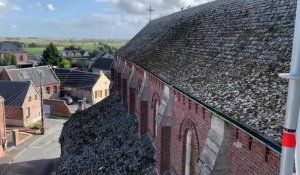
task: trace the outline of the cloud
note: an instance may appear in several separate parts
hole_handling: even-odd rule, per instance
[[[39,10],[41,12],[51,11],[55,11],[56,9],[53,4],[49,4],[35,3],[36,4],[32,4],[31,3],[30,8]]]
[[[8,14],[12,11],[17,11],[21,10],[21,7],[20,7],[13,3],[9,2],[9,0],[0,0],[0,17],[2,17]]]
[[[54,6],[52,5],[54,4],[47,4],[47,9],[50,11],[55,11],[56,10]]]
[[[17,26],[13,24],[14,25],[11,25],[12,30],[13,29],[16,29],[17,27]]]

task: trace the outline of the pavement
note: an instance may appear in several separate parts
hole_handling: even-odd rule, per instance
[[[9,156],[0,159],[0,175],[44,175],[55,174],[56,168],[56,164],[60,156],[60,145],[58,141],[63,125],[66,119],[60,118],[45,118],[45,135],[35,135],[20,145],[14,148],[8,152]]]
[[[68,106],[70,110],[71,113],[73,114],[77,111],[78,107],[78,102],[74,102],[73,104],[69,105]],[[88,108],[92,106],[92,104],[91,103],[87,103],[86,106],[86,108]]]

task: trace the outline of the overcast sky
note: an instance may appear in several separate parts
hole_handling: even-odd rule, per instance
[[[107,39],[130,39],[149,22],[149,12],[146,12],[150,5],[156,10],[153,13],[153,18],[157,18],[180,10],[182,7],[195,6],[212,0],[0,0],[0,37],[32,37],[55,38],[75,38],[79,39],[84,38]]]

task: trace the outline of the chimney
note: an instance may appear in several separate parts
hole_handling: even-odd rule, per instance
[[[84,105],[83,100],[78,100],[78,107],[77,111],[81,111],[84,110]]]

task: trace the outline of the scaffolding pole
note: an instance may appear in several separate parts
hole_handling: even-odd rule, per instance
[[[288,96],[287,101],[287,105],[285,122],[283,131],[282,144],[281,162],[280,167],[280,175],[293,175],[294,166],[296,142],[296,132],[299,114],[300,104],[300,0],[298,0],[297,5],[295,25],[294,34],[293,46],[291,62],[290,68],[290,72],[278,75],[283,78],[289,79]],[[299,175],[299,171],[298,174]]]

